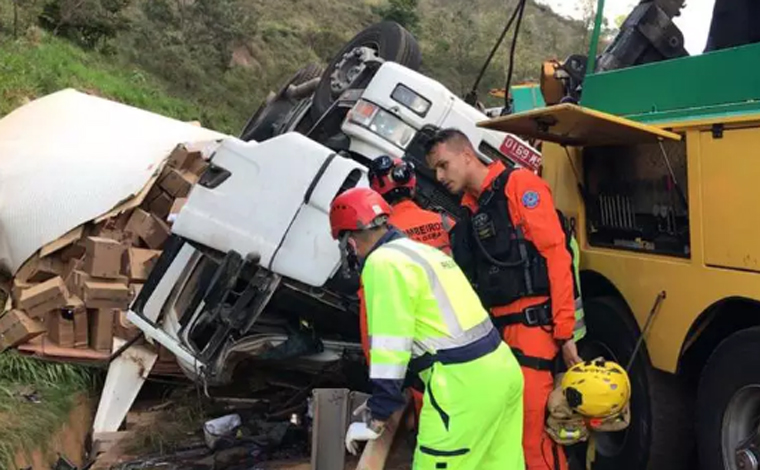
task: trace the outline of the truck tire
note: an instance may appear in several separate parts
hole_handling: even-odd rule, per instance
[[[689,396],[680,385],[675,376],[653,369],[646,349],[643,344],[629,372],[632,390],[631,405],[632,418],[629,428],[617,433],[599,433],[596,437],[596,451],[593,470],[636,470],[683,469],[690,468],[690,458],[693,454],[693,434],[690,424],[691,420]],[[626,367],[640,335],[640,330],[626,304],[615,296],[584,299],[584,309],[588,332],[586,336],[579,344],[579,354],[586,360],[602,355]],[[580,444],[567,449],[572,470],[585,470],[587,444]]]
[[[332,89],[333,74],[343,62],[346,54],[360,47],[368,47],[374,50],[377,56],[387,61],[393,61],[416,71],[421,64],[421,53],[418,43],[412,34],[396,22],[384,21],[372,25],[358,33],[334,56],[323,72],[320,82],[314,95],[311,112],[315,121],[319,119],[327,110],[340,93]]]
[[[757,426],[760,419],[760,354],[760,327],[754,327],[733,334],[719,344],[709,358],[701,375],[698,391],[696,421],[700,468],[706,470],[739,469],[736,450],[740,443],[757,431]],[[744,454],[743,458],[760,459],[759,455],[751,455]],[[742,467],[749,470],[757,467],[750,464]]]
[[[293,108],[296,103],[291,100],[287,99],[284,95],[290,85],[299,85],[318,77],[322,74],[323,69],[318,64],[309,64],[300,69],[288,80],[284,84],[276,94],[265,99],[254,114],[249,118],[240,135],[241,140],[248,141],[253,140],[259,142],[266,140],[274,136],[274,125],[287,115]]]

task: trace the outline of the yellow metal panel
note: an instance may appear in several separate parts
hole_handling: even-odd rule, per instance
[[[760,141],[753,134],[760,130],[724,131],[724,142],[713,140],[711,134],[692,129],[687,131],[688,169],[692,259],[677,259],[665,256],[590,247],[587,243],[585,231],[585,215],[575,189],[570,161],[563,148],[552,144],[544,145],[544,176],[551,185],[558,207],[578,215],[579,239],[581,246],[581,268],[601,274],[617,288],[632,310],[639,325],[643,326],[658,292],[665,289],[667,296],[647,337],[647,350],[654,366],[664,371],[675,372],[687,334],[698,317],[709,307],[726,298],[739,297],[760,300],[760,276],[753,271],[707,266],[705,260],[716,254],[714,249],[723,250],[737,238],[741,246],[750,247],[753,240],[760,240],[760,229],[757,225],[760,198],[746,188],[754,188],[760,181],[760,162],[755,161],[753,149],[760,148]],[[734,210],[724,207],[732,204],[739,204],[746,210],[753,209],[744,216],[756,221],[735,220],[741,209],[722,222],[710,218]],[[724,224],[720,233],[710,234],[707,226],[715,223]],[[579,156],[571,150],[570,154],[576,168],[582,168]],[[739,190],[747,201],[735,202],[733,193]],[[732,189],[723,188],[721,182],[728,178],[733,185]],[[716,192],[708,192],[703,187],[714,188]],[[711,244],[715,236],[720,236],[717,243]]]
[[[581,146],[624,145],[652,142],[662,139],[681,140],[679,135],[656,127],[639,123],[613,115],[571,104],[562,104],[508,116],[504,116],[480,122],[477,126],[566,145]]]
[[[754,271],[760,271],[760,193],[757,188],[760,183],[760,162],[757,157],[757,153],[760,148],[760,129],[729,130],[724,132],[722,138],[714,138],[712,132],[701,132],[701,166],[703,181],[702,189],[705,262],[709,265],[730,268]]]

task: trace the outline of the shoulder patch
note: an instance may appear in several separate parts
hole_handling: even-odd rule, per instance
[[[538,206],[540,199],[538,192],[531,190],[529,190],[524,192],[522,196],[521,201],[524,207],[528,209],[532,209]]]

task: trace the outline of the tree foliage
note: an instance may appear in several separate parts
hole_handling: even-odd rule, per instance
[[[398,23],[410,31],[415,32],[419,31],[420,19],[417,9],[419,0],[388,0],[387,4],[379,6],[373,9],[377,15],[384,20],[393,21]]]
[[[44,5],[39,18],[40,25],[53,33],[74,41],[80,45],[91,49],[103,45],[108,41],[129,28],[130,23],[124,11],[130,4],[132,0],[49,0]]]

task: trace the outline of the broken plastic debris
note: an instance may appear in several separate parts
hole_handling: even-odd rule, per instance
[[[204,439],[209,449],[214,450],[219,440],[225,437],[232,437],[236,429],[240,427],[242,423],[240,415],[236,414],[231,414],[214,419],[209,421],[204,424]]]

